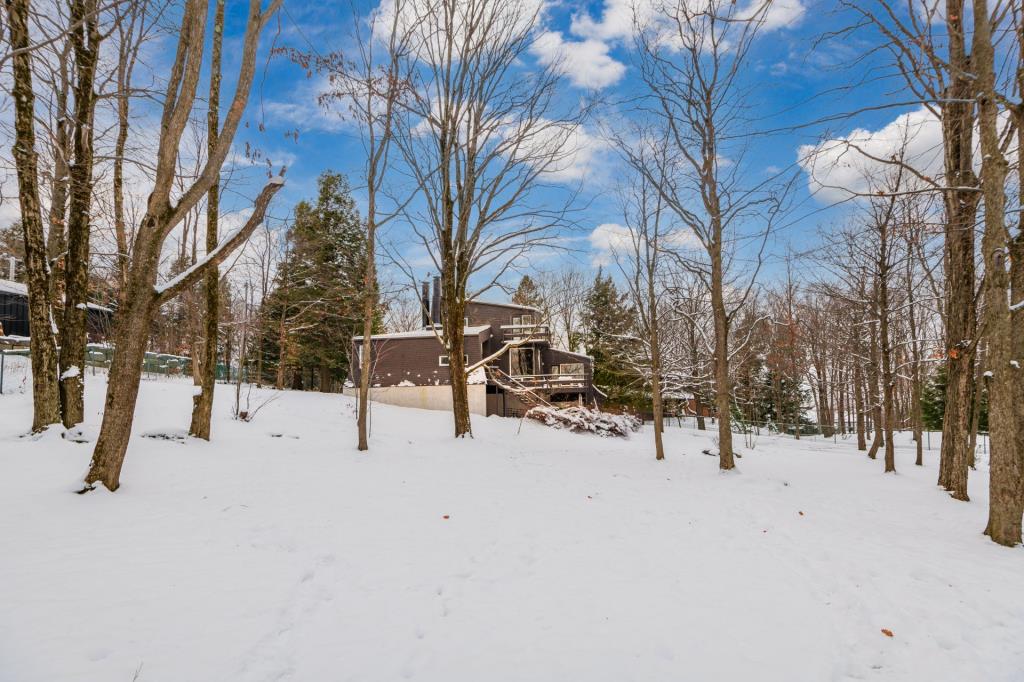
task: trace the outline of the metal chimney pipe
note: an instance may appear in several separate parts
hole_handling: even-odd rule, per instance
[[[430,307],[430,285],[429,281],[424,280],[421,285],[421,314],[422,326],[424,329],[429,327],[431,318]]]
[[[441,325],[441,280],[440,276],[435,276],[433,279],[433,294],[431,308],[431,318],[434,324]]]

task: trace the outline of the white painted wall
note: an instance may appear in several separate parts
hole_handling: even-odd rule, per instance
[[[451,387],[447,385],[436,386],[410,386],[370,387],[370,400],[399,406],[442,411],[450,411],[452,407]],[[471,414],[486,416],[486,386],[482,384],[468,385],[468,397]],[[358,394],[358,389],[345,387],[344,395],[354,396]]]

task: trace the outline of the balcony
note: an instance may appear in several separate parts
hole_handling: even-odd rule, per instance
[[[503,342],[507,343],[519,341],[532,340],[546,342],[550,342],[550,330],[549,325],[528,323],[526,324],[517,324],[501,325],[500,328],[503,333]]]
[[[557,391],[567,389],[583,389],[587,387],[588,380],[586,374],[532,374],[528,375],[512,375],[507,378],[519,386],[533,390],[538,389]]]

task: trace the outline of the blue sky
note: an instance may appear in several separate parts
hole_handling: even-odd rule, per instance
[[[784,171],[798,175],[791,210],[769,248],[776,259],[788,250],[807,251],[818,239],[818,229],[842,221],[850,206],[836,203],[844,197],[831,190],[812,193],[805,175],[797,163],[800,147],[859,129],[868,138],[917,106],[891,107],[844,117],[845,112],[908,99],[887,63],[871,51],[876,38],[866,32],[830,39],[821,37],[851,23],[852,17],[836,12],[835,3],[810,0],[781,0],[780,13],[756,43],[743,76],[757,120],[751,123],[745,160],[746,174],[767,176]],[[249,145],[277,164],[287,164],[288,185],[278,198],[274,214],[281,218],[296,201],[314,195],[316,176],[327,169],[348,173],[357,186],[363,153],[355,128],[336,111],[325,111],[315,102],[324,82],[316,73],[310,76],[283,56],[262,59],[247,118],[249,125],[238,134],[238,149]],[[636,91],[636,75],[627,28],[620,19],[630,0],[581,3],[556,1],[544,4],[543,36],[530,58],[543,62],[547,50],[561,50],[567,74],[563,97],[570,103],[597,93],[607,113]],[[566,234],[575,253],[534,261],[538,267],[556,267],[566,258],[588,268],[601,260],[602,231],[623,221],[614,188],[624,169],[613,153],[599,145],[598,119],[588,129],[595,137],[583,160],[581,192],[575,228]],[[324,53],[348,49],[354,13],[364,17],[375,5],[357,0],[354,5],[286,0],[285,9],[266,31],[262,48],[268,53],[270,45]],[[228,40],[237,40],[245,19],[239,2],[229,15]],[[384,238],[397,243],[410,239],[406,228],[395,224]],[[558,188],[550,190],[553,202],[563,195]],[[777,266],[777,260],[765,269],[769,278]],[[934,143],[926,138],[921,145],[933,149]],[[840,117],[830,122],[814,123],[826,117]]]

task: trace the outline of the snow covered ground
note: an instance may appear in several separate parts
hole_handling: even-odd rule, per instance
[[[897,476],[856,452],[853,445],[762,437],[733,474],[719,474],[716,459],[701,454],[711,437],[672,427],[667,436],[667,462],[654,462],[647,429],[627,441],[575,435],[516,420],[475,418],[475,440],[452,441],[449,415],[375,405],[372,451],[355,452],[353,402],[340,396],[287,392],[265,407],[251,424],[230,421],[230,391],[218,386],[213,443],[157,439],[142,434],[178,434],[187,426],[193,388],[187,381],[146,381],[120,492],[74,495],[92,449],[48,433],[37,439],[20,437],[29,422],[29,394],[0,395],[0,539],[0,680],[15,682],[296,680],[587,681],[731,680],[1024,680],[1024,551],[999,548],[982,537],[987,497],[984,470],[971,477],[971,503],[955,503],[934,487],[936,450],[916,469],[908,442],[900,441]],[[87,438],[95,438],[105,380],[89,373]]]

